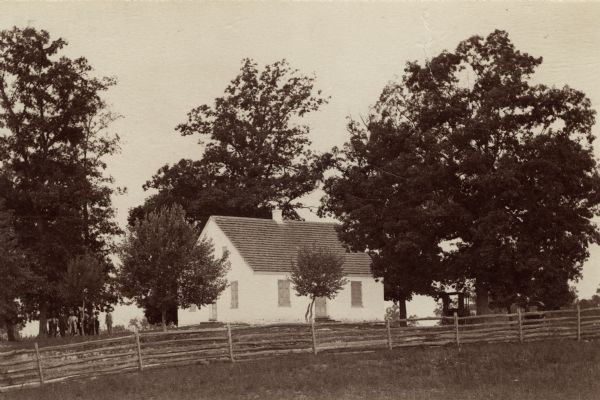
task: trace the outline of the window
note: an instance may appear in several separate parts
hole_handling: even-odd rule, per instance
[[[238,281],[232,281],[230,285],[231,293],[231,308],[233,309],[237,309],[238,307]]]
[[[354,307],[363,307],[362,296],[362,282],[358,281],[351,281],[351,306]]]
[[[288,280],[278,280],[278,306],[283,307],[291,307],[290,292],[290,281]]]

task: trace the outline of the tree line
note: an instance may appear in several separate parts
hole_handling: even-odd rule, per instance
[[[325,192],[318,214],[339,219],[339,237],[349,250],[366,252],[371,256],[373,276],[384,280],[386,298],[400,303],[400,318],[406,318],[405,302],[416,294],[438,297],[449,290],[476,294],[478,312],[534,304],[550,310],[573,301],[569,282],[579,278],[591,244],[600,242],[599,232],[592,218],[598,215],[600,179],[593,151],[595,112],[584,93],[567,86],[559,88],[533,83],[532,76],[543,60],[516,49],[505,31],[494,31],[486,37],[474,36],[424,62],[407,62],[401,79],[388,83],[361,120],[349,119],[347,143],[322,153],[311,150],[310,130],[302,118],[326,105],[329,98],[316,88],[316,76],[303,74],[284,60],[260,68],[252,59],[243,59],[239,73],[212,104],[198,105],[175,130],[181,135],[199,137],[199,158],[162,166],[143,188],[156,190],[143,204],[130,210],[124,243],[117,246],[115,238],[123,233],[115,223],[110,197],[117,190],[105,172],[107,157],[118,151],[119,137],[110,132],[110,123],[119,117],[107,107],[102,95],[117,82],[114,78],[96,78],[86,58],[71,59],[59,54],[67,42],[32,28],[14,29],[0,33],[0,248],[0,267],[7,286],[0,296],[0,323],[11,328],[24,319],[44,319],[51,313],[87,302],[103,307],[125,296],[150,310],[157,311],[164,326],[168,307],[210,304],[225,286],[226,257],[216,258],[210,242],[195,243],[210,214],[269,218],[273,207],[281,208],[286,219],[298,219],[303,197],[320,187]],[[122,265],[117,267],[109,255],[119,253]]]

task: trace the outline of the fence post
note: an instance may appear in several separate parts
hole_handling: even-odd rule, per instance
[[[137,329],[135,329],[135,337],[137,350],[138,360],[138,367],[141,372],[143,369],[143,365],[142,358],[140,341],[139,337],[139,333]]]
[[[35,343],[35,349],[37,362],[38,366],[38,370],[40,382],[40,384],[44,385],[44,379],[42,366],[41,357],[39,351],[38,343],[36,341]]]
[[[581,341],[581,314],[580,305],[578,301],[577,306],[577,340],[580,341]]]
[[[454,312],[454,321],[456,337],[456,343],[460,348],[459,330],[458,317],[457,312]]]
[[[523,343],[523,335],[522,316],[520,307],[517,308],[518,320],[519,338],[519,342],[522,343]]]
[[[386,318],[387,337],[387,342],[389,350],[392,350],[393,347],[391,333],[390,318]]]
[[[317,346],[315,329],[314,318],[311,322],[312,343],[313,350],[313,354],[316,355],[317,353]]]
[[[233,346],[232,337],[232,333],[229,321],[227,324],[227,330],[229,349],[229,353],[230,359],[232,363],[236,360],[234,360]]]

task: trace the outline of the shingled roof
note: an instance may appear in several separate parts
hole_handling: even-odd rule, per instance
[[[209,220],[213,220],[231,241],[244,259],[254,271],[269,272],[291,272],[291,261],[296,259],[298,249],[306,245],[311,246],[315,244],[319,246],[324,246],[344,257],[343,271],[347,274],[371,275],[371,258],[365,253],[352,253],[345,250],[338,238],[334,223],[299,221],[287,221],[278,222],[268,219],[219,216],[212,216]]]

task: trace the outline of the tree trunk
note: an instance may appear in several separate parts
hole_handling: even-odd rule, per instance
[[[39,317],[39,326],[38,335],[39,337],[43,337],[47,335],[48,331],[47,326],[47,306],[45,303],[41,303],[43,304],[40,304]]]
[[[10,322],[6,324],[6,328],[8,340],[9,341],[13,342],[16,341],[16,325],[11,322]]]
[[[489,294],[487,288],[481,286],[476,283],[476,314],[481,315],[490,314],[489,303]]]
[[[403,298],[398,300],[399,310],[399,318],[400,320],[405,319],[403,320],[407,319],[407,315],[406,300]],[[406,327],[407,325],[407,321],[401,321],[399,322],[400,326]]]
[[[313,298],[311,302],[309,304],[307,308],[307,310],[305,314],[305,322],[308,323],[312,321],[313,313],[312,311],[314,302],[315,302],[315,298]]]
[[[165,333],[167,331],[167,327],[166,320],[167,310],[166,306],[163,306],[161,309],[161,313],[162,329]]]

